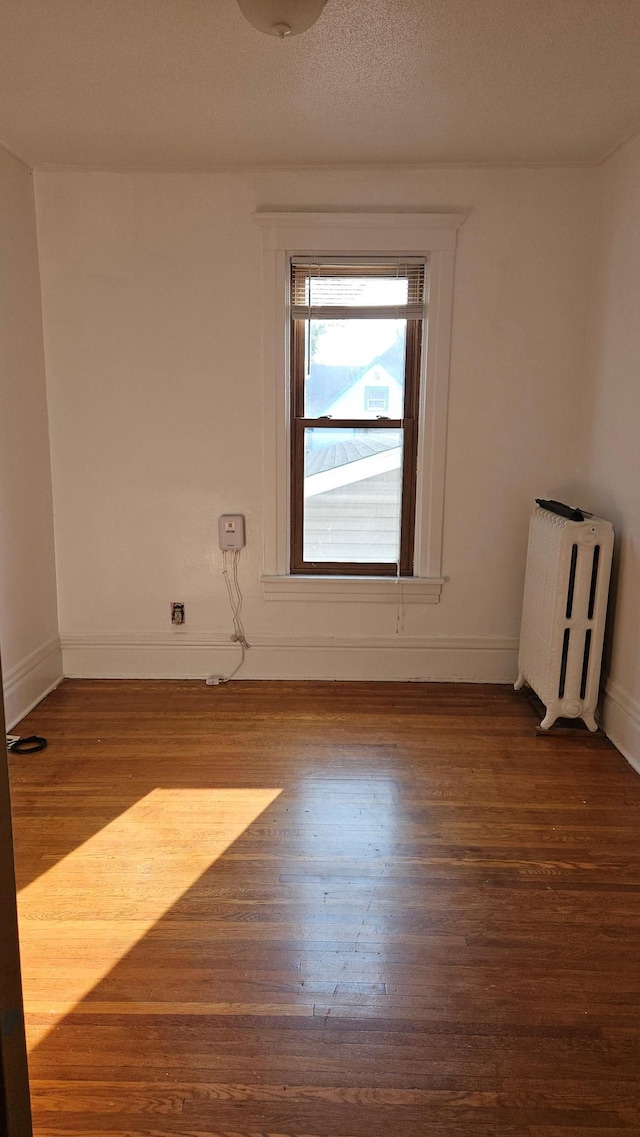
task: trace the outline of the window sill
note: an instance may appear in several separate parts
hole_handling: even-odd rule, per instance
[[[358,602],[395,604],[399,600],[404,604],[438,604],[445,578],[325,576],[295,575],[263,575],[261,579],[266,600],[314,602]]]

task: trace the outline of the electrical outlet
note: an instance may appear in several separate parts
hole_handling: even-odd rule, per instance
[[[181,625],[185,623],[185,605],[181,602],[171,602],[171,623],[174,625]]]
[[[239,550],[243,548],[245,544],[245,528],[243,515],[222,515],[218,521],[218,528],[219,546],[221,550]]]

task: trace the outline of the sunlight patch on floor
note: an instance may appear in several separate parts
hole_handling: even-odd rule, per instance
[[[157,789],[143,798],[23,889],[18,897],[24,994],[29,1049],[38,1044],[112,969],[282,792],[278,789]],[[46,1003],[41,1002],[43,988],[49,993]]]

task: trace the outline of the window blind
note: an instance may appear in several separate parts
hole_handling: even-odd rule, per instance
[[[291,315],[293,320],[324,319],[395,319],[418,320],[425,318],[426,295],[424,261],[383,262],[317,263],[294,259],[291,264]]]

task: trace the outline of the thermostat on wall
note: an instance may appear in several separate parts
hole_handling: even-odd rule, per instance
[[[243,515],[221,515],[218,521],[219,546],[221,550],[239,550],[243,548],[245,544],[245,532],[244,519]]]

